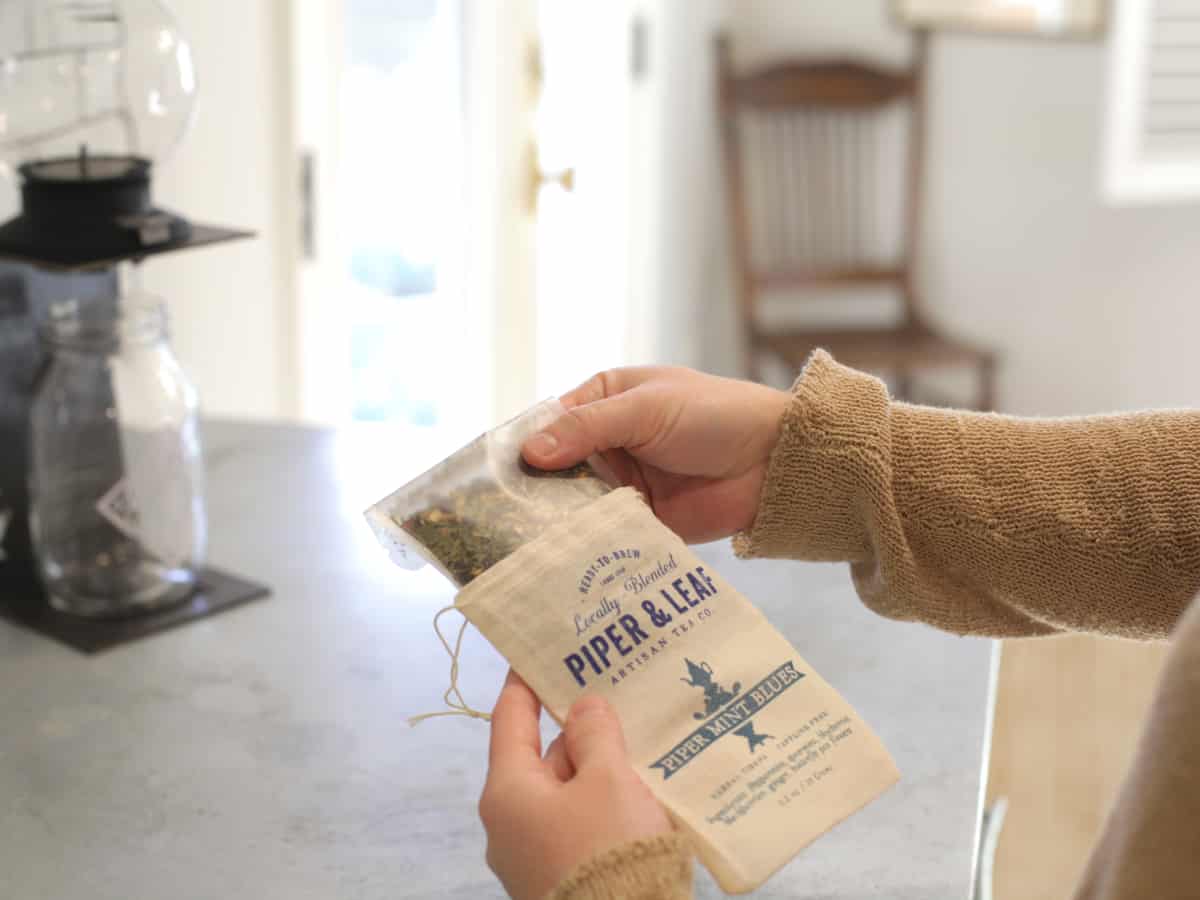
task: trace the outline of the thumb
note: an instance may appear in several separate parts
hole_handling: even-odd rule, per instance
[[[615,448],[634,448],[647,442],[654,434],[654,423],[659,417],[642,408],[645,404],[635,390],[570,409],[549,426],[529,439],[523,446],[523,455],[530,464],[545,469],[560,469],[576,464],[599,452]]]
[[[576,770],[580,771],[595,766],[608,766],[625,764],[628,756],[622,727],[614,709],[605,698],[595,695],[588,695],[575,702],[569,710],[564,732],[567,753]]]

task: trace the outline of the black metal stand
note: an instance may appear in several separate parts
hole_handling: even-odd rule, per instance
[[[216,569],[206,569],[202,575],[200,587],[189,599],[171,607],[145,614],[116,619],[86,619],[62,613],[54,609],[40,596],[32,592],[29,596],[0,603],[0,616],[87,654],[99,652],[180,626],[194,620],[214,615],[268,595],[270,590],[265,586]]]

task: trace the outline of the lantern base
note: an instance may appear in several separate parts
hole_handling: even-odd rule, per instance
[[[198,223],[189,223],[190,231],[186,238],[150,247],[111,242],[104,246],[91,246],[69,245],[60,240],[48,245],[31,234],[20,216],[0,226],[0,258],[36,266],[51,271],[103,270],[127,261],[138,262],[146,258],[171,252],[253,237],[255,232]]]
[[[39,588],[31,586],[23,602],[9,599],[0,604],[0,616],[82,652],[92,654],[228,610],[268,595],[271,591],[265,586],[210,567],[201,573],[199,585],[190,598],[173,606],[141,615],[117,619],[89,619],[73,616],[57,611],[50,606]]]
[[[248,236],[249,232],[195,225],[179,215],[151,205],[151,162],[136,156],[90,156],[82,149],[80,155],[32,162],[20,166],[22,213],[0,226],[0,257],[54,269],[96,269],[190,247]]]

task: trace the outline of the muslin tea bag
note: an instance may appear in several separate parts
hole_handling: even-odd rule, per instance
[[[815,838],[878,796],[899,779],[893,762],[877,736],[754,607],[658,520],[633,488],[594,488],[595,496],[568,495],[562,504],[572,507],[555,520],[533,500],[550,481],[520,468],[519,443],[559,412],[544,404],[504,427],[505,438],[490,445],[512,456],[489,467],[488,481],[521,511],[478,564],[491,563],[478,572],[443,558],[436,563],[445,571],[466,575],[454,605],[499,651],[537,694],[550,715],[561,724],[572,702],[585,693],[600,693],[611,701],[621,719],[635,769],[693,843],[700,858],[726,892],[752,891]],[[369,514],[376,529],[394,541],[397,527],[408,535],[400,543],[430,551],[428,538],[412,541],[413,496],[402,489]],[[445,472],[413,482],[419,509],[454,507],[453,491],[479,479],[445,478]],[[477,507],[469,503],[461,518],[477,519]],[[600,482],[590,467],[578,480]],[[508,478],[539,482],[517,488]],[[464,449],[478,455],[478,441]]]

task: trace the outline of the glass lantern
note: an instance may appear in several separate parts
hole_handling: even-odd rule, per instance
[[[190,222],[151,203],[152,168],[169,158],[193,121],[197,83],[191,51],[168,7],[157,0],[0,0],[0,172],[20,187],[20,215],[0,225],[0,256],[55,270],[62,293],[41,333],[46,354],[29,411],[29,523],[37,569],[54,606],[65,612],[92,617],[128,615],[178,602],[193,593],[203,562],[206,535],[195,392],[178,365],[166,340],[166,314],[161,302],[146,300],[136,288],[104,302],[75,300],[71,271],[108,269],[127,261],[124,281],[137,283],[137,264],[148,256],[200,242]]]
[[[156,0],[0,0],[0,167],[20,189],[22,215],[0,226],[0,246],[12,255],[64,264],[101,262],[180,247],[193,236],[188,221],[151,205],[152,166],[170,157],[193,119],[197,85],[191,52],[167,8]]]
[[[193,117],[197,83],[191,52],[168,8],[156,0],[0,0],[0,161],[12,171],[25,164],[45,164],[58,160],[48,173],[63,178],[111,177],[123,173],[135,157],[158,163],[168,158],[181,140]]]

